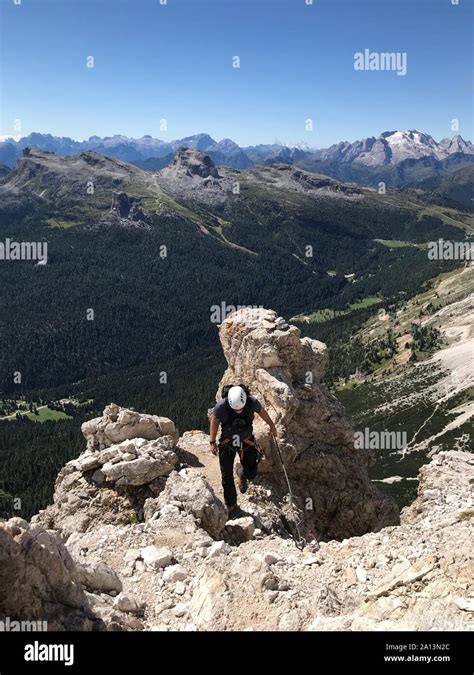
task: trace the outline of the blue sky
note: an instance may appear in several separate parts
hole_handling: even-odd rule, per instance
[[[118,133],[139,138],[146,134],[168,140],[206,131],[218,140],[228,136],[241,145],[278,142],[324,147],[341,140],[352,140],[394,129],[418,129],[433,135],[436,140],[453,135],[451,120],[459,119],[459,134],[471,140],[473,111],[472,42],[473,1],[461,0],[454,6],[451,0],[314,0],[312,5],[305,0],[169,0],[165,6],[158,0],[22,0],[19,6],[12,0],[0,0],[1,79],[0,84],[0,135],[16,134],[12,121],[21,119],[21,136],[36,131],[81,139]],[[407,52],[407,76],[399,76],[393,71],[354,71],[354,54],[365,49],[375,52]],[[94,56],[95,68],[86,68],[86,57]],[[308,117],[314,121],[312,133],[304,128]],[[240,69],[232,67],[232,57],[240,56]],[[167,120],[167,131],[160,131],[160,119]]]

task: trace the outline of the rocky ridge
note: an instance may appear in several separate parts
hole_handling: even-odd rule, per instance
[[[474,606],[472,579],[473,508],[470,485],[474,479],[474,461],[468,452],[442,452],[421,471],[421,483],[418,499],[402,513],[401,525],[341,541],[314,542],[299,551],[291,540],[275,533],[265,534],[253,525],[249,515],[226,524],[226,530],[240,534],[237,540],[214,539],[199,525],[198,519],[177,500],[161,504],[157,517],[139,523],[121,526],[98,523],[87,532],[71,534],[63,543],[57,532],[15,518],[0,526],[2,565],[0,576],[0,606],[3,614],[16,617],[38,617],[49,621],[50,629],[113,630],[407,630],[472,630]]]
[[[377,137],[371,137],[351,143],[345,141],[317,152],[318,157],[349,163],[354,162],[372,166],[387,164],[396,164],[407,159],[417,159],[425,157],[432,157],[436,159],[444,159],[454,153],[474,154],[474,145],[469,141],[465,141],[460,135],[456,135],[452,139],[446,138],[437,143],[430,135],[414,130],[408,131],[385,131]]]
[[[347,162],[355,160],[370,163],[389,161],[393,163],[407,157],[431,156],[444,157],[454,153],[473,154],[473,144],[458,135],[437,142],[428,134],[414,130],[410,131],[387,131],[376,137],[370,137],[350,143],[345,141],[317,151],[309,147],[288,146],[280,143],[242,147],[227,137],[218,142],[208,134],[203,133],[167,142],[146,135],[141,138],[132,138],[122,135],[104,137],[92,136],[88,139],[80,142],[67,137],[58,137],[48,134],[32,133],[22,138],[5,138],[0,141],[0,161],[13,167],[16,159],[24,148],[33,146],[64,155],[69,155],[90,151],[129,161],[142,161],[152,158],[159,159],[177,151],[180,147],[185,146],[209,154],[217,164],[224,164],[237,169],[245,169],[253,163],[262,163],[276,161],[292,162],[313,155]],[[397,153],[397,145],[402,150],[401,157]],[[389,150],[384,154],[384,144]],[[395,149],[392,157],[391,147]]]
[[[208,452],[208,437],[201,432],[188,432],[180,437],[172,420],[108,405],[102,416],[82,425],[87,447],[79,457],[67,463],[58,475],[53,503],[28,523],[19,517],[0,524],[0,617],[47,620],[51,630],[447,630],[472,628],[473,597],[472,568],[474,459],[471,453],[456,451],[438,453],[421,471],[418,499],[399,516],[393,503],[372,486],[365,471],[370,457],[351,447],[351,427],[341,406],[320,385],[326,358],[325,345],[305,338],[272,311],[246,308],[229,316],[219,330],[228,366],[220,384],[245,379],[276,419],[279,443],[295,493],[295,505],[289,504],[274,450],[262,424],[256,423],[256,434],[267,454],[260,477],[240,501],[241,515],[230,521],[222,503],[217,459]],[[297,548],[290,535],[296,518],[306,538],[306,547]],[[309,496],[313,508],[304,510]]]

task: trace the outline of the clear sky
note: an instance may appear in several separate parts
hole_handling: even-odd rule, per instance
[[[276,142],[324,147],[341,140],[351,141],[388,130],[418,129],[431,134],[436,140],[453,135],[451,120],[459,119],[459,134],[472,140],[473,91],[472,60],[473,0],[416,0],[312,0],[240,0],[166,0],[99,0],[1,0],[0,135],[15,134],[14,120],[21,120],[21,136],[34,131],[83,139],[93,135],[123,134],[138,137],[148,134],[166,141],[205,131],[218,140],[227,136],[242,145]],[[365,51],[407,53],[407,74],[401,77],[394,71],[355,71],[353,54]],[[308,117],[314,122],[313,132],[304,129]],[[94,68],[86,68],[87,56],[94,56]],[[240,57],[240,68],[232,68],[233,56]],[[167,120],[167,131],[160,131],[160,119]]]

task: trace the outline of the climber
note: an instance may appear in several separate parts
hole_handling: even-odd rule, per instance
[[[226,385],[222,391],[222,399],[213,407],[210,423],[210,451],[215,455],[219,454],[219,459],[225,502],[230,516],[238,514],[237,497],[233,475],[233,469],[235,454],[239,453],[241,465],[236,471],[237,481],[240,492],[245,493],[248,487],[248,482],[256,477],[261,454],[254,437],[252,425],[255,412],[268,424],[271,433],[276,436],[277,432],[274,422],[263,408],[257,398],[253,396],[245,385]],[[219,424],[221,425],[221,434],[217,445],[216,440]]]

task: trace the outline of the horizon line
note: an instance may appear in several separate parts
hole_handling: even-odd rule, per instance
[[[34,134],[60,139],[68,139],[74,142],[81,143],[85,143],[94,138],[96,138],[102,141],[115,138],[125,138],[131,141],[138,141],[148,138],[166,144],[171,144],[184,139],[199,136],[207,136],[217,143],[227,140],[234,142],[241,149],[257,147],[260,145],[275,145],[290,148],[303,148],[309,150],[325,149],[332,146],[341,143],[353,143],[368,138],[372,138],[376,139],[380,138],[385,134],[400,132],[407,133],[419,133],[428,136],[438,143],[445,139],[451,139],[459,137],[466,142],[472,143],[471,139],[463,137],[459,132],[453,134],[453,136],[445,136],[438,141],[431,134],[415,129],[396,129],[383,131],[376,135],[368,136],[363,139],[357,137],[354,141],[342,140],[325,147],[312,146],[304,141],[292,143],[288,143],[275,139],[271,142],[264,142],[255,144],[241,145],[228,136],[224,137],[218,141],[208,132],[200,132],[193,134],[189,134],[180,138],[174,138],[167,141],[147,133],[140,137],[117,133],[101,137],[101,136],[94,134],[86,138],[79,139],[72,136],[57,135],[47,132],[33,131],[26,135],[0,134],[0,143],[4,143],[10,141],[17,143],[26,138]]]

